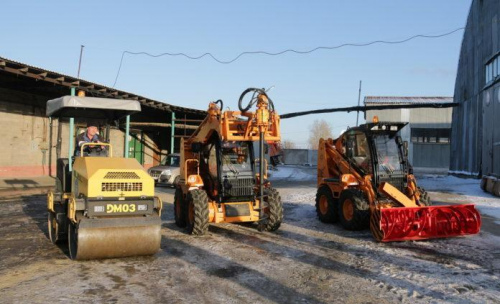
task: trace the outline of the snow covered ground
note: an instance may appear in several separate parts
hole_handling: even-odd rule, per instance
[[[164,202],[161,250],[155,256],[91,261],[70,261],[67,256],[67,244],[54,245],[47,239],[46,199],[45,195],[0,201],[0,246],[0,303],[76,303],[80,302],[101,303],[312,303],[500,303],[500,238],[484,229],[477,235],[434,240],[378,243],[372,237],[370,231],[346,231],[337,224],[326,224],[319,221],[315,211],[316,168],[282,166],[271,179],[282,198],[285,216],[281,227],[276,232],[259,232],[253,224],[211,224],[207,235],[194,237],[175,225],[172,205],[174,190],[168,187],[157,187],[156,192]],[[477,181],[448,177],[426,176],[418,180],[427,187],[436,203],[468,203],[476,199],[486,204],[479,206],[495,209],[495,199],[480,191]]]
[[[279,166],[274,170],[269,170],[270,180],[277,180],[298,181],[310,181],[316,179],[316,172],[315,168],[311,167],[293,166]]]
[[[325,243],[332,242],[340,246],[342,252],[353,256],[350,259],[356,270],[367,274],[367,279],[374,284],[380,295],[394,294],[399,302],[408,303],[500,303],[500,284],[498,283],[500,266],[500,238],[484,230],[478,235],[421,241],[378,243],[373,240],[369,231],[352,232],[343,230],[338,224],[330,225],[318,222],[315,210],[316,179],[314,168],[288,167],[280,167],[281,173],[272,177],[281,193],[284,204],[288,208],[286,222],[290,225],[308,228],[316,232],[309,232],[308,236],[323,239]],[[499,221],[500,200],[479,189],[479,180],[458,178],[451,176],[441,176],[430,175],[417,178],[420,185],[426,188],[438,203],[475,203],[482,214],[493,216]],[[288,234],[288,225],[285,225],[283,234]],[[288,185],[283,190],[279,187],[284,184]],[[286,182],[292,179],[296,182]]]

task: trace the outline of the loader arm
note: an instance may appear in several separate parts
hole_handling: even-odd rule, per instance
[[[333,197],[338,198],[343,190],[353,186],[358,187],[363,191],[370,205],[370,208],[375,208],[375,202],[376,194],[372,186],[372,179],[371,175],[362,176],[359,172],[356,171],[350,163],[338,150],[334,141],[331,139],[320,139],[318,150],[318,173],[317,182],[318,188],[325,184],[329,186],[333,193]]]
[[[180,164],[181,180],[187,181],[189,175],[197,174],[197,168],[198,164],[193,162],[186,163],[187,160],[199,158],[196,145],[205,145],[213,136],[217,136],[221,142],[228,141],[240,142],[244,141],[249,142],[254,142],[260,140],[260,132],[263,132],[265,141],[278,141],[281,139],[280,130],[280,117],[276,112],[268,109],[266,103],[265,96],[262,96],[263,100],[259,101],[258,107],[255,112],[231,111],[222,112],[217,102],[211,102],[207,111],[207,115],[200,125],[188,139],[181,138],[181,162]]]

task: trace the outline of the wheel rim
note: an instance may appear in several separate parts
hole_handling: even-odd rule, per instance
[[[348,220],[349,221],[353,219],[354,213],[354,206],[353,202],[349,199],[346,199],[344,202],[342,207],[344,219]]]
[[[324,195],[323,194],[320,198],[319,205],[320,212],[324,215],[327,214],[328,210],[328,200],[326,196]]]

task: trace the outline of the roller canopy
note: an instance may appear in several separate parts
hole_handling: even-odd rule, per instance
[[[141,111],[141,107],[139,102],[135,100],[114,99],[108,98],[80,97],[74,96],[66,96],[50,100],[47,102],[46,115],[50,117],[69,118],[67,117],[116,120],[128,115],[136,113]]]

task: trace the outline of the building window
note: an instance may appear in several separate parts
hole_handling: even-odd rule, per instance
[[[451,129],[442,129],[420,128],[411,128],[411,141],[414,143],[419,143],[440,144],[449,144],[451,136]]]
[[[485,84],[487,85],[496,80],[500,75],[500,60],[499,55],[497,55],[493,58],[489,60],[485,67]]]

